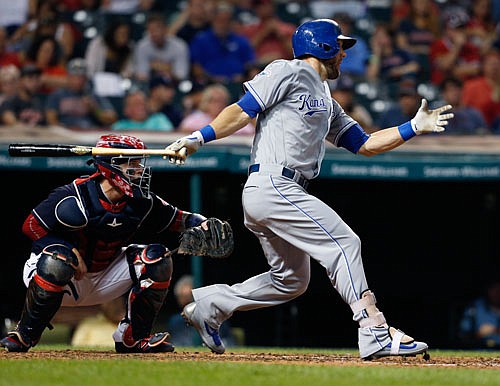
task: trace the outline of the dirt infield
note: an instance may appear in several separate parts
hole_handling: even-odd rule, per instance
[[[14,353],[0,352],[0,359],[59,359],[64,360],[73,359],[78,360],[99,359],[122,359],[126,357],[131,359],[161,361],[188,361],[233,362],[303,365],[361,366],[432,367],[490,369],[500,369],[500,355],[496,357],[476,357],[431,355],[430,360],[424,360],[421,356],[405,358],[398,357],[364,361],[353,355],[345,354],[281,354],[264,352],[260,353],[228,352],[222,355],[213,354],[208,352],[190,352],[179,350],[173,353],[157,354],[119,354],[109,351],[88,351],[67,349],[47,351],[41,350],[34,350],[27,353]]]

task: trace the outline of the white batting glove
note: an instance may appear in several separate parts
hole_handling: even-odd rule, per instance
[[[190,135],[181,138],[169,145],[166,149],[177,153],[174,155],[169,155],[168,158],[170,163],[174,163],[179,165],[183,165],[188,155],[195,153],[204,143],[203,137],[199,130]]]
[[[453,107],[450,105],[446,105],[433,110],[428,109],[428,104],[426,99],[422,99],[421,105],[414,118],[410,121],[413,131],[418,135],[424,133],[437,132],[441,132],[445,130],[444,126],[448,125],[448,119],[452,119],[455,115],[453,113],[443,114],[442,113],[451,109]]]

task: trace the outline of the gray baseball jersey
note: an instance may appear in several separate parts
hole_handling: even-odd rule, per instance
[[[262,109],[257,122],[256,133],[251,155],[251,163],[283,165],[299,171],[305,178],[310,179],[316,177],[319,173],[325,149],[325,137],[336,146],[340,136],[357,122],[346,114],[336,101],[332,100],[327,82],[323,82],[316,71],[308,64],[301,60],[277,60],[267,66],[265,70],[244,85],[247,91],[251,93]]]
[[[361,240],[331,207],[306,191],[302,180],[316,177],[319,173],[325,150],[325,139],[338,146],[341,136],[357,123],[331,97],[327,84],[307,62],[300,60],[278,60],[267,66],[263,72],[244,84],[247,90],[260,107],[251,154],[251,172],[244,187],[242,198],[246,227],[258,237],[270,267],[269,271],[233,285],[219,284],[193,289],[193,295],[200,313],[211,326],[218,326],[236,311],[250,310],[284,303],[302,294],[307,288],[310,278],[310,258],[316,259],[324,267],[333,286],[339,293],[345,302],[351,305],[359,300],[363,291],[368,289],[361,257]],[[386,329],[379,333],[373,327],[360,332],[360,352],[364,354],[376,352],[389,343],[390,339]],[[354,320],[359,321],[367,315],[359,311],[354,313]]]

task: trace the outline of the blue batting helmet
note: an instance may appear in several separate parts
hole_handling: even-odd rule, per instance
[[[356,39],[343,35],[340,27],[334,20],[328,19],[318,19],[305,22],[296,29],[292,38],[292,46],[295,59],[305,55],[310,55],[320,59],[332,59],[340,50],[340,46],[337,40],[343,40],[343,50],[350,48],[356,43]]]

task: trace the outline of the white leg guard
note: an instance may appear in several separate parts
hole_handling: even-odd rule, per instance
[[[380,312],[376,306],[376,299],[374,294],[369,289],[362,294],[362,298],[354,303],[350,304],[350,306],[355,316],[361,313],[361,319],[357,318],[359,324],[362,328],[366,327],[383,326],[387,327],[386,320],[382,312]]]
[[[358,322],[360,327],[358,330],[358,343],[361,357],[365,358],[382,349],[388,345],[391,341],[388,331],[385,317],[381,311],[376,306],[376,298],[372,291],[367,290],[362,295],[361,299],[349,305],[354,313],[354,317]]]
[[[387,325],[386,320],[383,314],[376,306],[376,299],[374,295],[371,291],[365,291],[361,299],[350,305],[355,316],[355,320],[358,320],[360,328],[358,329],[360,357],[364,359],[371,359],[389,356],[414,356],[417,354],[424,353],[424,358],[428,359],[426,352],[428,348],[427,344],[421,342],[417,342],[411,337],[401,331]]]

